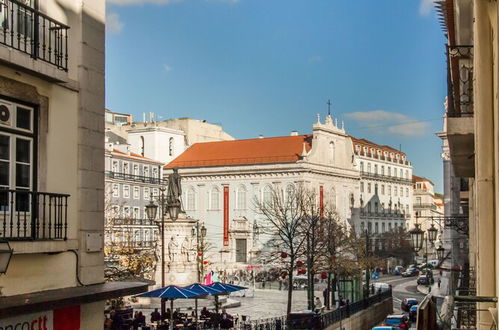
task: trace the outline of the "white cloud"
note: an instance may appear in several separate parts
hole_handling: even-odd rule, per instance
[[[123,29],[124,25],[120,18],[118,14],[114,12],[107,12],[106,15],[106,23],[105,28],[106,26],[106,32],[112,34],[119,34]]]
[[[433,0],[420,0],[420,2],[419,13],[424,16],[426,16],[430,14],[432,10],[433,4]]]
[[[401,113],[385,111],[383,110],[374,110],[372,111],[361,111],[345,114],[345,117],[354,120],[365,128],[376,134],[380,134],[410,137],[421,136],[428,133],[430,126],[429,122],[420,121]]]
[[[172,67],[168,66],[170,65],[164,64],[163,63],[163,67],[164,71],[168,72],[172,71]]]
[[[121,5],[132,5],[151,4],[168,4],[178,2],[183,0],[106,0],[108,4]]]

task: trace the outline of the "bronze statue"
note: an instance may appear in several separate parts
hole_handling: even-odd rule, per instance
[[[181,177],[179,173],[178,172],[178,168],[174,167],[176,168],[173,168],[173,173],[169,175],[168,183],[167,202],[168,205],[181,205],[181,196],[182,192],[181,187]]]

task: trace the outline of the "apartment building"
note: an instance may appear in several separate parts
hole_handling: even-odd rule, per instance
[[[0,55],[0,187],[0,254],[3,262],[0,279],[0,328],[41,327],[51,328],[80,329],[98,329],[103,327],[105,300],[144,291],[148,288],[140,283],[104,283],[103,235],[104,231],[104,164],[103,160],[104,122],[104,36],[105,0],[51,0],[25,1],[5,0],[1,2]]]

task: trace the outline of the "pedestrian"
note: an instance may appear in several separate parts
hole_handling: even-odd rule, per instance
[[[326,287],[323,291],[324,305],[329,308],[329,299],[328,288]]]
[[[322,307],[322,304],[319,297],[315,297],[315,312],[318,313],[319,313]]]
[[[151,313],[151,323],[152,323],[160,321],[161,317],[160,313],[158,312],[158,308],[154,308],[156,309]]]
[[[375,295],[374,294],[375,292],[375,288],[374,284],[371,284],[371,294]]]
[[[439,278],[437,282],[437,285],[440,290],[441,283],[441,279]]]

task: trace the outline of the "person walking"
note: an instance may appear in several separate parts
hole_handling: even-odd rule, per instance
[[[441,279],[439,278],[437,282],[437,285],[440,290],[441,283]]]
[[[321,311],[322,305],[322,304],[319,297],[315,297],[315,312],[318,313]]]

